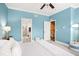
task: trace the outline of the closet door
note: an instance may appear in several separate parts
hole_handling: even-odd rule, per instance
[[[44,40],[50,40],[50,22],[48,21],[44,21]]]

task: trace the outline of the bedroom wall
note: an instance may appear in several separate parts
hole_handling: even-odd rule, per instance
[[[12,35],[16,40],[20,41],[21,39],[21,29],[20,31],[21,25],[21,18],[24,18],[22,17],[27,18],[31,18],[32,20],[32,29],[33,27],[32,31],[33,33],[32,34],[33,38],[32,36],[33,40],[36,36],[37,37],[43,38],[44,34],[43,28],[44,30],[43,24],[44,26],[44,21],[49,21],[52,17],[55,21],[56,19],[56,30],[57,28],[56,33],[56,40],[66,43],[69,43],[71,38],[71,34],[69,33],[71,33],[70,28],[70,24],[72,24],[79,23],[79,8],[68,8],[55,14],[50,16],[46,16],[33,13],[21,11],[9,9],[7,7],[4,3],[0,3],[0,28],[3,26],[5,26],[8,21],[8,23],[8,25],[10,25],[12,29],[12,32],[9,34]],[[77,38],[78,40],[79,37],[77,37],[75,36],[79,34],[73,33],[76,35],[72,37],[74,38],[72,39],[76,39]],[[0,37],[2,37],[2,30],[0,29]],[[38,17],[33,16],[35,15]],[[7,18],[8,20],[7,22]]]
[[[72,11],[72,18],[71,23],[72,21],[71,25],[75,24],[79,24],[79,8],[73,8]],[[77,28],[71,28],[73,29],[72,32],[72,40],[79,40],[79,29]]]
[[[44,26],[44,21],[48,21],[52,18],[54,18],[55,21],[56,19],[56,30],[57,28],[56,35],[56,40],[67,43],[71,42],[70,41],[70,36],[71,38],[70,34],[71,30],[70,32],[70,27],[71,19],[73,23],[78,23],[79,16],[78,18],[79,12],[79,8],[74,9],[70,8],[68,8],[62,11],[50,16],[46,16],[33,13],[21,11],[16,10],[8,9],[5,4],[1,3],[0,4],[0,27],[3,26],[5,26],[7,22],[8,22],[8,25],[10,25],[12,29],[11,33],[9,34],[12,35],[16,40],[20,41],[21,39],[21,28],[20,30],[21,26],[21,18],[24,18],[22,17],[27,18],[31,18],[32,20],[32,29],[33,27],[32,31],[33,33],[32,34],[33,38],[32,36],[33,40],[36,36],[37,37],[43,38],[44,34],[44,30],[42,29],[44,29],[43,24]],[[2,33],[0,28],[0,36],[2,35],[1,32]],[[33,16],[36,15],[37,15],[37,17]],[[71,12],[72,9],[73,12]],[[7,20],[8,17],[8,21]]]
[[[2,27],[6,25],[8,16],[8,10],[7,6],[3,3],[0,3],[0,37],[1,39],[3,35],[2,28]]]
[[[33,38],[37,37],[43,38],[44,33],[43,29],[44,29],[43,25],[44,27],[44,21],[49,21],[49,17],[47,16],[37,14],[28,12],[20,11],[16,10],[8,9],[8,25],[10,25],[12,29],[11,33],[9,34],[12,35],[16,40],[20,41],[21,39],[21,18],[24,18],[22,17],[27,18],[33,19],[32,20],[32,38],[35,39]],[[37,17],[34,16],[35,14],[36,16]]]
[[[55,14],[50,16],[50,20],[52,17],[55,21],[56,19],[56,40],[59,41],[69,44],[71,37],[71,30],[70,32],[71,26],[70,28],[71,24],[71,8],[68,8]]]

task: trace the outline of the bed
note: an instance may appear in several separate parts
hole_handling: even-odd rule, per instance
[[[21,56],[21,50],[20,45],[16,40],[15,42],[14,38],[10,38],[10,40],[2,39],[0,41],[0,56]]]
[[[43,40],[39,40],[34,42],[29,43],[25,43],[21,45],[22,51],[22,55],[25,56],[74,56],[74,55],[70,53],[59,47],[51,44],[51,43],[48,42]]]

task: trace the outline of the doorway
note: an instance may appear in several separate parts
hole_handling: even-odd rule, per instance
[[[50,40],[55,41],[55,34],[56,36],[55,32],[56,28],[55,30],[55,21],[51,21],[50,24]]]
[[[22,18],[21,21],[21,37],[22,43],[25,43],[33,41],[32,40],[32,19]]]
[[[50,40],[50,21],[44,21],[44,40]]]

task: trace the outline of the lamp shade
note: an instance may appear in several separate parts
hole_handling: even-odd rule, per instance
[[[3,30],[7,32],[11,31],[11,27],[10,26],[6,26],[2,28],[4,29]]]

